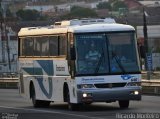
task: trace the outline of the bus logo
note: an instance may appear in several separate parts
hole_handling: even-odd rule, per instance
[[[121,77],[123,80],[127,80],[135,78],[133,79],[137,78],[135,76],[127,75],[121,75]]]

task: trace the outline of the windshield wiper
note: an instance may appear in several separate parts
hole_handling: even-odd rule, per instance
[[[119,67],[123,73],[126,73],[124,68],[121,62],[120,61],[120,60],[115,52],[112,51],[113,57],[114,59],[115,57],[115,60],[117,63]]]
[[[104,52],[102,47],[102,52],[97,64],[96,68],[95,69],[95,73],[96,75],[99,71],[100,65],[101,67],[102,60],[104,57]]]

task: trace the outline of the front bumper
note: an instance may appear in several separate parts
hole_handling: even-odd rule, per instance
[[[141,100],[141,87],[125,87],[121,88],[117,88],[101,89],[97,89],[99,88],[93,89],[79,89],[77,92],[78,99],[77,97],[78,104],[79,103],[83,103],[100,102],[111,102],[119,100]],[[83,94],[87,94],[86,98],[85,96],[84,98]],[[133,93],[136,91],[138,91],[138,94]]]

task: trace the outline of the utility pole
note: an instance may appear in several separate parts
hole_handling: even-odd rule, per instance
[[[145,65],[147,72],[147,79],[150,80],[150,68],[148,62],[149,64],[148,59],[148,55],[151,55],[149,54],[148,45],[148,31],[147,33],[148,29],[147,31],[147,26],[146,13],[144,7],[143,10],[143,28],[144,38],[145,52]]]

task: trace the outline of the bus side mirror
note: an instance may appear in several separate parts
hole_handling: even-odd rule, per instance
[[[75,47],[74,46],[70,48],[70,58],[71,60],[75,60],[76,58]]]

